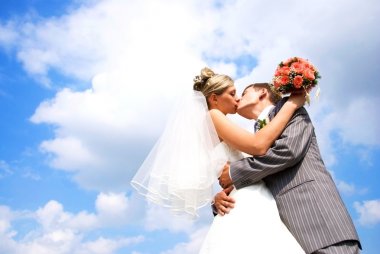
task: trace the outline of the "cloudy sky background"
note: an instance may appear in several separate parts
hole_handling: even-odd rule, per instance
[[[193,77],[205,66],[234,77],[239,92],[252,81],[269,81],[278,62],[292,56],[308,58],[318,67],[322,77],[320,82],[321,96],[307,108],[314,123],[324,160],[333,176],[358,230],[364,249],[362,254],[376,254],[380,246],[380,191],[378,187],[380,158],[380,124],[377,109],[380,100],[378,75],[380,71],[380,35],[377,31],[380,23],[380,4],[374,0],[301,1],[217,0],[212,1],[136,0],[77,0],[67,1],[19,0],[0,2],[0,253],[12,254],[25,253],[39,254],[50,253],[98,254],[125,253],[142,254],[150,253],[179,254],[196,253],[212,219],[209,208],[202,209],[200,219],[195,221],[170,216],[166,211],[149,205],[131,189],[129,182],[161,132],[173,104],[184,92],[191,91]],[[250,129],[251,124],[233,115],[233,120]]]

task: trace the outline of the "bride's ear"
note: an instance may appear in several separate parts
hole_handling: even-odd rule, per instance
[[[211,104],[212,105],[217,105],[217,99],[218,99],[216,94],[212,93],[209,97],[209,101]]]

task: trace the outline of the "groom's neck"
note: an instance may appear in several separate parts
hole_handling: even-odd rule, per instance
[[[259,116],[263,111],[263,110],[269,106],[274,105],[271,101],[267,100],[264,101],[263,101],[258,105],[257,105],[258,107],[255,111],[253,120],[257,120]]]

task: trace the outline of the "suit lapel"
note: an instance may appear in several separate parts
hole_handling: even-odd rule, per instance
[[[288,97],[285,97],[281,99],[270,112],[268,116],[269,120],[271,121],[277,114],[288,99]]]
[[[276,107],[273,108],[270,112],[268,116],[268,117],[270,121],[274,118],[277,113],[276,114],[276,110],[277,104]]]

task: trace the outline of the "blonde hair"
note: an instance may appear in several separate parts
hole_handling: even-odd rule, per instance
[[[196,76],[193,81],[194,81],[193,89],[202,92],[206,99],[212,94],[220,95],[228,88],[234,86],[234,82],[231,77],[228,76],[223,74],[215,74],[210,68],[206,67],[201,70],[201,74]]]

